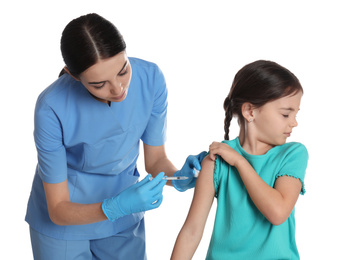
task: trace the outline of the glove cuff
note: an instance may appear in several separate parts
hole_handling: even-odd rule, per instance
[[[180,192],[183,192],[187,190],[189,188],[183,187],[181,187],[180,184],[181,181],[176,181],[172,180],[172,184],[175,189]],[[181,175],[180,171],[176,171],[173,176],[176,177],[181,176]]]
[[[113,222],[117,219],[127,215],[121,208],[118,201],[118,197],[114,197],[116,198],[105,199],[102,203],[102,208],[103,212],[108,219],[109,220]]]

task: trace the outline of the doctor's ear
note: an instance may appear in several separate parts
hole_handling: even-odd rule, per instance
[[[255,106],[252,104],[248,102],[247,102],[243,104],[241,109],[242,115],[247,122],[252,122],[254,119],[254,112]]]
[[[74,75],[68,70],[67,66],[65,66],[64,69],[64,71],[77,81],[80,81],[79,77]]]

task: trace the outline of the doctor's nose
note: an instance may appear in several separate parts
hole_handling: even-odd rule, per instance
[[[111,82],[110,86],[110,90],[111,94],[116,96],[122,94],[123,91],[123,87],[121,82],[113,82],[115,81]]]

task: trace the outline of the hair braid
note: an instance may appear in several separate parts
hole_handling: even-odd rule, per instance
[[[229,140],[229,130],[231,121],[233,116],[232,107],[232,102],[228,95],[225,100],[223,105],[225,112],[224,127],[225,135],[224,133],[224,138],[225,140]]]

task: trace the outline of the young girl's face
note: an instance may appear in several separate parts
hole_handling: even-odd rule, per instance
[[[293,128],[298,125],[296,118],[296,116],[300,108],[300,104],[302,96],[302,92],[300,90],[299,92],[273,101],[268,103],[261,107],[254,110],[254,123],[258,140],[267,144],[275,146],[284,144],[289,136],[291,135]]]

